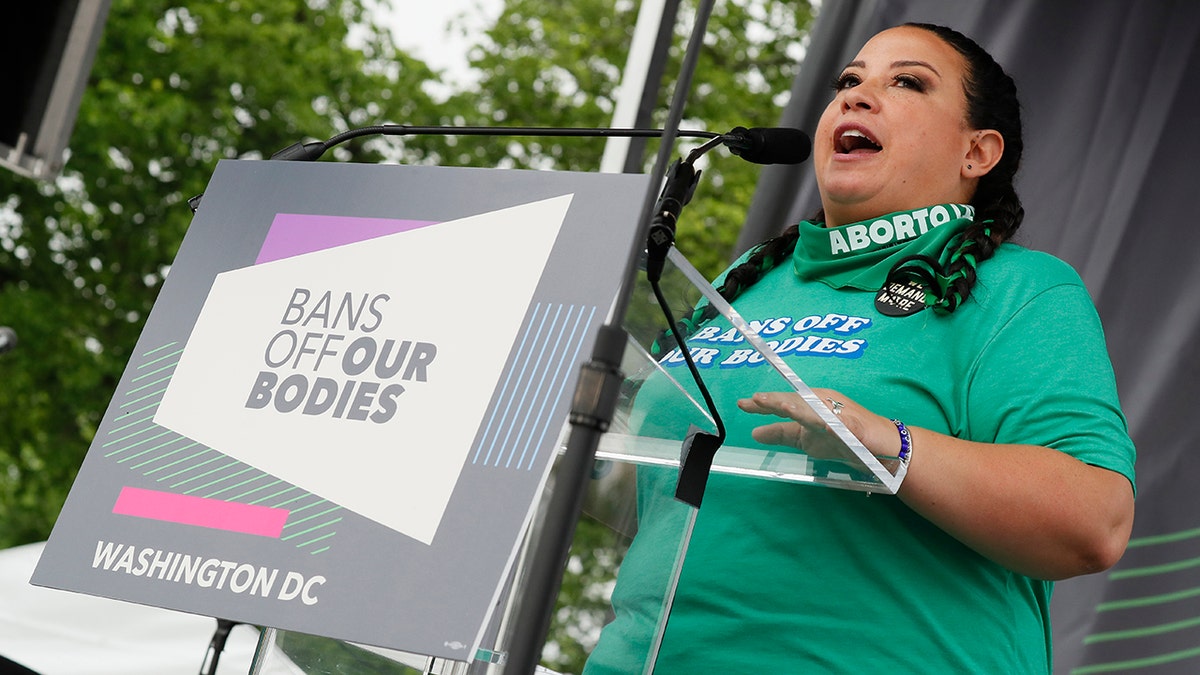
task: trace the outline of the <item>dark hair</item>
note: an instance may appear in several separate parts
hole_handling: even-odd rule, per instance
[[[1022,128],[1019,103],[1015,83],[989,53],[968,37],[948,27],[921,23],[903,24],[931,32],[955,49],[967,61],[964,82],[967,122],[973,129],[994,129],[1004,138],[1004,152],[998,163],[978,180],[976,190],[970,202],[975,209],[974,221],[954,242],[955,249],[944,263],[926,258],[901,260],[891,271],[887,281],[919,280],[933,296],[935,308],[950,313],[967,299],[976,281],[976,266],[993,255],[999,245],[1013,236],[1021,224],[1024,211],[1013,184],[1023,151]],[[729,271],[717,292],[731,301],[768,271],[791,256],[798,240],[798,225],[792,225],[780,235],[759,244],[747,260]]]

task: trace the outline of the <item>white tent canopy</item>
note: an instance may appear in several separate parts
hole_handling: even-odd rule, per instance
[[[0,551],[0,656],[42,675],[194,675],[200,671],[217,624],[216,619],[30,585],[29,580],[42,550],[41,542]],[[218,675],[244,674],[249,671],[258,639],[258,630],[245,624],[233,627],[218,663]],[[304,671],[291,667],[283,655],[269,659],[269,675],[297,675]]]

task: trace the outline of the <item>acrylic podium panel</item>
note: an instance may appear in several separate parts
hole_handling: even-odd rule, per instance
[[[788,366],[754,328],[724,301],[682,254],[672,248],[661,285],[676,322],[702,304],[710,304],[736,335],[733,339],[745,345],[743,358],[771,371],[770,391],[796,392],[827,428],[806,437],[811,447],[785,447],[752,443],[722,446],[715,456],[711,471],[876,493],[894,494],[908,468],[896,458],[876,457],[860,443],[825,403]],[[713,434],[717,428],[678,350],[655,356],[666,320],[649,291],[636,294],[624,324],[631,337],[625,358],[626,388],[611,430],[601,439],[598,458],[652,465],[679,466],[682,442],[692,426]],[[645,425],[645,413],[637,407],[637,393],[649,382],[655,382],[660,406],[686,414],[674,415],[669,424]],[[688,345],[694,358],[704,359],[706,348]],[[725,419],[744,413],[735,408],[717,411]],[[673,398],[662,405],[662,390],[673,389]],[[745,398],[756,392],[745,391]]]
[[[728,305],[682,254],[672,248],[660,284],[675,321],[693,315],[694,308],[707,304],[716,310],[714,319],[691,329],[711,335],[719,331],[729,342],[737,342],[742,358],[756,363],[764,375],[756,381],[765,391],[796,392],[826,426],[805,437],[810,447],[784,447],[745,442],[723,445],[714,456],[710,472],[873,493],[895,494],[907,468],[896,458],[874,456],[849,431],[825,403],[774,352],[771,345]],[[643,278],[633,296],[624,324],[630,336],[622,368],[627,378],[611,429],[602,437],[597,453],[598,465],[612,472],[673,471],[680,467],[685,437],[696,429],[715,435],[717,428],[698,386],[672,342],[662,332],[668,321]],[[686,558],[693,526],[699,510],[678,500],[657,516],[654,536],[662,545],[660,567],[652,584],[663,592],[645,655],[632,655],[625,665],[629,672],[654,673],[657,655]],[[701,380],[720,377],[720,366],[709,361],[703,341],[688,345],[693,357],[703,364],[699,369]],[[736,408],[716,410],[725,422],[748,414]],[[635,487],[625,486],[628,503],[636,503]],[[618,528],[621,521],[606,520],[604,512],[591,513]],[[738,397],[750,397],[755,391],[735,392]],[[774,419],[766,417],[754,424],[768,424]]]

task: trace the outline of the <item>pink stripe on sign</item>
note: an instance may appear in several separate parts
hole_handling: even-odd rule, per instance
[[[121,491],[113,508],[113,513],[174,523],[198,526],[227,531],[279,538],[289,514],[288,510],[137,488],[126,486]]]

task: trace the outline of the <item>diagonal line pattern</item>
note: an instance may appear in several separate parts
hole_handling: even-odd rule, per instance
[[[531,310],[516,345],[513,361],[498,391],[497,404],[493,406],[474,449],[472,463],[496,468],[526,470],[533,469],[539,457],[554,449],[544,446],[550,423],[561,406],[561,397],[586,337],[595,319],[597,309],[593,306],[537,303]]]
[[[1094,610],[1119,627],[1091,633],[1084,638],[1083,645],[1114,644],[1127,646],[1119,649],[1123,657],[1086,664],[1071,670],[1071,675],[1089,675],[1114,672],[1135,672],[1200,658],[1200,639],[1195,637],[1200,626],[1200,612],[1194,604],[1185,602],[1200,597],[1200,587],[1195,584],[1196,570],[1200,568],[1200,557],[1194,556],[1196,540],[1200,538],[1200,527],[1138,538],[1130,541],[1126,549],[1145,551],[1154,563],[1120,567],[1109,573],[1108,580],[1118,592],[1123,584],[1138,583],[1130,588],[1148,589],[1140,595],[1099,603]]]
[[[124,417],[107,434],[100,446],[105,452],[104,456],[183,494],[277,508],[287,508],[290,512],[283,539],[293,542],[296,547],[315,555],[330,550],[329,542],[336,534],[334,527],[342,517],[327,517],[319,523],[306,522],[304,529],[296,528],[291,514],[315,508],[323,508],[322,515],[334,514],[342,508],[261,471],[154,423],[153,417],[164,395],[172,373],[183,352],[178,342],[170,342],[143,354],[131,382],[139,385],[125,392],[126,400],[118,403]],[[306,516],[295,521],[310,521],[311,517]]]

